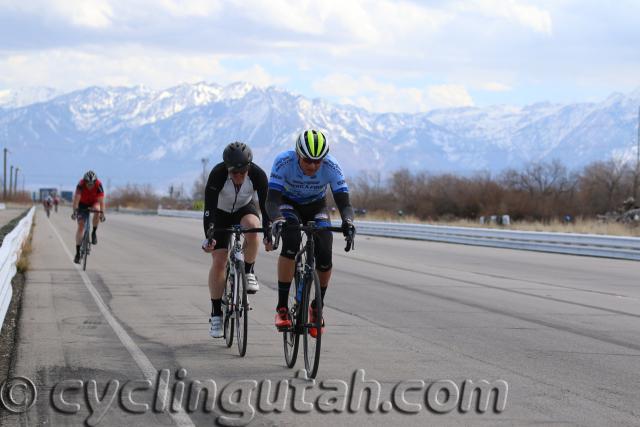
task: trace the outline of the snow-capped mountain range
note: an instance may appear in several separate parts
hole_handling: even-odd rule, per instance
[[[361,170],[377,170],[387,173],[402,167],[435,172],[449,171],[463,173],[484,170],[495,172],[532,161],[559,159],[570,167],[579,167],[589,162],[616,157],[635,158],[640,89],[628,94],[613,94],[601,102],[566,104],[540,103],[522,107],[505,106],[471,107],[437,110],[419,114],[372,113],[353,106],[331,104],[321,99],[309,99],[275,87],[259,88],[247,83],[236,83],[226,86],[207,83],[181,85],[159,91],[141,87],[92,87],[68,93],[48,88],[32,88],[14,91],[0,91],[0,144],[9,148],[14,164],[19,165],[32,184],[72,184],[88,168],[94,168],[102,178],[109,177],[115,185],[128,183],[149,183],[157,187],[183,182],[187,189],[202,171],[201,158],[207,158],[209,168],[219,161],[225,145],[238,139],[253,147],[255,161],[268,171],[276,154],[292,147],[297,134],[306,127],[323,129],[331,144],[331,151],[339,160],[349,177]]]

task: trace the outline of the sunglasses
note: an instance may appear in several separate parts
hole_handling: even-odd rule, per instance
[[[307,164],[310,164],[317,165],[321,163],[322,163],[323,159],[313,160],[314,159],[309,159],[301,157],[303,162]]]

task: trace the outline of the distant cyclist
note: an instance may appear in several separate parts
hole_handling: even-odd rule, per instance
[[[80,264],[80,247],[83,235],[85,215],[79,214],[81,211],[85,211],[92,208],[101,212],[94,213],[92,222],[93,228],[91,235],[92,245],[97,245],[97,230],[99,222],[105,220],[104,212],[105,208],[104,201],[104,192],[102,184],[93,170],[89,170],[84,175],[77,185],[73,200],[73,213],[71,217],[74,221],[77,219],[78,224],[76,234],[76,254],[73,262]]]
[[[53,203],[53,200],[50,194],[48,194],[44,200],[43,203],[47,217],[51,216],[50,215],[50,211],[52,207]]]
[[[60,201],[58,196],[56,193],[53,198],[53,204],[55,208],[55,212],[57,213],[58,211],[59,201]]]
[[[336,159],[329,152],[329,145],[323,133],[315,130],[307,130],[300,134],[296,142],[295,151],[286,151],[276,157],[271,171],[267,201],[267,208],[272,222],[273,234],[282,232],[282,247],[278,262],[278,301],[276,309],[275,324],[278,328],[288,327],[292,325],[287,310],[289,289],[294,275],[295,255],[300,248],[301,236],[300,231],[282,231],[284,223],[294,225],[314,221],[318,225],[331,226],[330,217],[326,204],[326,187],[329,185],[342,219],[342,228],[345,236],[356,231],[353,222],[354,213],[349,200],[348,187],[341,169]],[[332,268],[332,233],[327,230],[319,232],[315,235],[316,267],[321,285],[321,296],[323,301],[330,280]],[[309,321],[315,322],[315,311],[311,309]],[[309,333],[315,337],[318,332],[312,328]]]
[[[202,247],[205,252],[212,253],[212,265],[210,269],[208,282],[212,308],[210,320],[210,336],[214,338],[222,337],[222,297],[225,286],[225,278],[229,237],[229,233],[215,232],[211,242],[206,239],[207,231],[212,223],[215,228],[225,228],[239,224],[246,228],[260,228],[260,218],[253,201],[256,191],[262,216],[262,225],[267,231],[265,235],[265,248],[271,251],[271,244],[266,238],[269,228],[269,222],[265,206],[268,183],[266,173],[253,162],[252,151],[247,145],[241,142],[235,142],[228,145],[223,152],[223,162],[217,164],[210,173],[205,190],[205,204],[203,220],[205,235]],[[254,272],[254,265],[259,245],[259,236],[255,233],[247,233],[245,237],[244,257],[248,293],[256,293],[260,288]]]

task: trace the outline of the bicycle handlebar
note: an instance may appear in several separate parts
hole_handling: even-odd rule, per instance
[[[263,232],[266,230],[262,227],[258,228],[242,228],[238,226],[230,227],[218,228],[214,227],[214,224],[210,224],[208,230],[207,228],[206,236],[209,241],[213,240],[213,235],[215,232],[234,233],[238,232],[239,233],[254,233]]]
[[[327,231],[336,232],[343,232],[342,227],[324,226],[295,225],[287,225],[286,222],[283,226],[282,232],[284,229],[291,230],[295,230],[307,232]],[[345,249],[346,253],[355,248],[355,232],[351,232],[345,237],[347,245],[346,245]],[[278,249],[281,237],[281,233],[276,233],[273,237],[273,250]]]
[[[82,212],[87,211],[91,213],[103,213],[104,211],[99,210],[92,208],[80,208],[76,209],[78,212]]]

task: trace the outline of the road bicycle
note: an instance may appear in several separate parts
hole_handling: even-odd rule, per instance
[[[227,228],[214,228],[210,226],[207,232],[207,239],[212,240],[215,232],[225,232],[230,233],[225,283],[225,288],[223,296],[223,330],[226,346],[230,348],[233,344],[234,330],[235,331],[239,354],[242,358],[246,353],[248,328],[248,314],[251,309],[247,295],[247,283],[243,250],[244,246],[243,234],[248,233],[263,232],[264,228],[253,228],[245,229],[240,225],[235,225]]]
[[[83,236],[80,247],[80,257],[83,269],[83,271],[86,271],[87,260],[91,250],[90,227],[90,213],[97,213],[101,215],[102,211],[91,208],[86,209],[78,209],[77,216],[84,218],[84,227]],[[104,221],[104,217],[102,217],[100,221]]]
[[[295,295],[289,305],[289,313],[293,326],[279,329],[283,334],[283,345],[286,364],[289,368],[293,368],[297,358],[300,339],[302,335],[305,367],[308,378],[315,378],[319,367],[323,320],[323,307],[319,277],[315,268],[315,248],[314,235],[320,231],[343,232],[342,228],[316,225],[315,221],[310,221],[305,225],[283,225],[283,231],[300,230],[306,235],[295,257],[295,273],[294,277],[295,289]],[[354,249],[355,234],[351,233],[346,236],[346,243],[345,252]],[[279,245],[280,235],[274,235],[274,251]],[[315,321],[311,322],[310,317],[310,309],[315,312]],[[315,338],[311,336],[311,329],[316,329]]]

